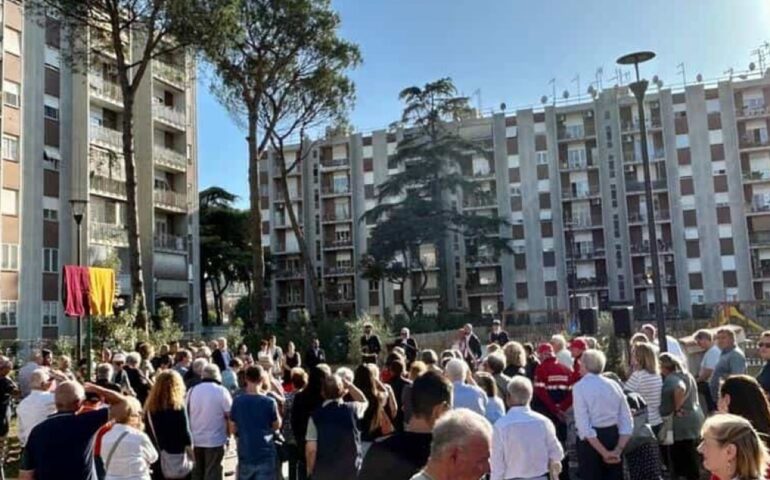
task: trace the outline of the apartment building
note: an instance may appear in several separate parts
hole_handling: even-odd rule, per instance
[[[74,69],[63,59],[65,46],[57,20],[29,18],[17,1],[2,1],[3,42],[2,71],[3,78],[2,149],[0,220],[0,339],[34,340],[74,334],[76,322],[64,316],[61,301],[61,266],[77,262],[76,230],[70,200],[88,200],[88,206],[82,226],[82,264],[95,265],[114,255],[120,258],[119,293],[126,300],[131,294],[127,251],[125,174],[122,163],[120,122],[123,114],[123,104],[115,73],[114,58],[106,50],[94,53],[87,68]],[[179,53],[171,58],[154,60],[137,96],[135,146],[139,185],[139,211],[145,287],[149,306],[153,311],[161,300],[172,306],[179,321],[191,328],[199,323],[198,255],[197,174],[195,84],[191,77],[193,58]],[[99,32],[92,32],[95,46]]]
[[[510,221],[498,234],[508,240],[513,253],[494,254],[455,236],[446,239],[449,307],[468,310],[478,315],[528,311],[535,319],[574,307],[608,308],[615,304],[634,304],[640,316],[654,311],[648,217],[654,214],[664,308],[671,315],[723,301],[770,300],[770,74],[761,78],[729,79],[712,84],[693,84],[677,90],[652,88],[645,100],[647,138],[642,139],[636,101],[625,86],[606,89],[583,102],[515,111],[467,120],[460,125],[461,134],[489,151],[488,157],[470,154],[459,166],[467,177],[480,184],[483,194],[468,199],[457,193],[452,205],[480,215],[496,214]],[[326,140],[306,154],[305,160],[291,178],[289,199],[279,197],[274,161],[265,162],[262,176],[266,239],[270,240],[275,266],[272,313],[278,320],[312,303],[298,255],[297,244],[284,211],[289,201],[299,210],[308,245],[324,287],[327,314],[335,315],[398,313],[402,299],[412,300],[409,284],[402,292],[396,285],[364,281],[358,274],[357,263],[366,252],[370,226],[359,221],[361,214],[375,205],[376,188],[401,167],[392,161],[402,131],[379,131]],[[423,312],[436,312],[439,289],[436,249],[426,244],[418,252],[427,267],[427,288],[422,296]],[[640,142],[646,141],[650,155],[654,212],[646,211]],[[297,155],[298,146],[293,146],[288,155]]]

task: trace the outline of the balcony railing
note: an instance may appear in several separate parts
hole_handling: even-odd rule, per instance
[[[744,180],[749,181],[761,181],[770,180],[770,170],[762,170],[758,171],[754,170],[750,172],[745,172],[743,175]]]
[[[736,109],[736,117],[739,118],[762,116],[770,114],[770,110],[767,106],[761,105],[763,106],[748,106],[741,109]]]
[[[641,123],[638,118],[633,120],[623,120],[621,123],[621,128],[622,132],[639,130],[641,126]],[[648,128],[656,128],[660,127],[660,120],[659,117],[655,123],[650,119],[645,119],[645,126]]]
[[[122,91],[120,87],[117,83],[105,80],[99,81],[91,81],[90,83],[91,95],[116,103],[121,104],[123,103]]]
[[[298,296],[283,297],[279,297],[277,302],[278,306],[293,306],[305,304],[301,296],[297,295]]]
[[[435,287],[425,287],[420,293],[420,298],[435,297],[439,297],[440,295],[440,289]],[[412,291],[412,296],[415,297],[417,293],[416,291]]]
[[[760,212],[765,212],[770,211],[770,205],[767,201],[763,202],[759,201],[755,201],[747,205],[748,210],[755,213]]]
[[[569,228],[575,229],[576,228],[589,228],[595,226],[602,226],[602,217],[599,215],[592,216],[590,215],[579,215],[581,216],[569,217],[565,218],[565,225]]]
[[[761,246],[766,245],[770,245],[770,231],[760,231],[756,232],[749,232],[749,240],[751,245]]]
[[[325,240],[324,244],[324,248],[339,248],[352,247],[353,244],[352,239],[348,239],[344,240]]]
[[[337,266],[333,267],[326,267],[324,270],[325,275],[351,275],[355,273],[355,269],[351,266]]]
[[[589,260],[604,257],[606,253],[604,247],[597,247],[595,248],[581,249],[574,252],[572,257],[579,260]]]
[[[754,148],[765,147],[770,145],[770,138],[754,135],[743,135],[740,139],[740,148]]]
[[[163,121],[182,128],[186,127],[187,120],[185,111],[160,104],[155,104],[153,107],[153,113],[154,117]]]
[[[634,243],[630,245],[631,254],[646,254],[650,252],[650,246],[649,242],[645,241],[642,244]],[[658,253],[667,253],[672,251],[672,245],[669,243],[662,240],[657,240],[657,247]]]
[[[463,206],[465,208],[481,208],[492,207],[496,206],[497,200],[496,193],[492,192],[491,194],[486,194],[473,195],[469,197],[464,201]]]
[[[575,278],[573,277],[569,283],[571,284],[571,288],[580,289],[585,289],[602,288],[607,286],[607,277]]]
[[[350,193],[350,185],[343,186],[323,185],[321,191],[321,195],[337,195],[346,194]]]
[[[153,150],[156,162],[164,166],[184,171],[187,166],[187,160],[185,155],[174,150],[159,146],[155,146]]]
[[[645,183],[642,181],[626,181],[626,192],[640,192],[645,190]],[[651,181],[651,187],[653,190],[660,189],[667,189],[667,179],[659,179],[657,180]]]
[[[119,180],[98,175],[92,175],[90,178],[90,185],[92,191],[100,192],[119,197],[125,198],[127,194],[125,180]]]
[[[187,242],[185,237],[167,234],[154,235],[154,245],[156,249],[173,251],[176,252],[187,252]]]
[[[466,263],[472,265],[476,266],[487,265],[496,265],[500,263],[499,258],[491,255],[484,255],[480,256],[466,256]]]
[[[303,270],[297,269],[280,269],[274,272],[275,277],[279,279],[294,278],[300,278],[304,277],[305,273]]]
[[[650,289],[653,285],[652,276],[643,274],[637,274],[633,276],[634,286],[650,287]],[[674,275],[668,274],[661,274],[661,285],[676,285],[676,279]]]
[[[124,246],[128,245],[128,233],[126,227],[127,226],[108,223],[90,222],[89,226],[91,241],[95,243]]]
[[[644,223],[648,221],[648,216],[646,213],[636,212],[630,212],[628,215],[628,223]],[[670,212],[667,210],[655,210],[654,221],[666,221],[670,220]]]
[[[157,60],[153,61],[153,70],[154,74],[163,79],[177,85],[184,85],[186,77],[184,66],[174,65]]]
[[[347,221],[351,220],[351,216],[350,212],[343,212],[339,213],[327,213],[323,215],[323,221],[328,222],[343,221]]]
[[[583,125],[573,125],[571,126],[566,126],[559,129],[559,139],[578,139],[586,137],[586,130]]]
[[[187,199],[185,194],[168,190],[156,189],[154,191],[154,200],[156,205],[177,209],[181,209],[183,210],[187,208]]]
[[[91,139],[92,141],[104,143],[112,147],[118,148],[122,148],[122,131],[112,129],[102,126],[92,124],[90,125]]]
[[[498,283],[494,284],[484,284],[486,285],[475,284],[467,286],[466,290],[469,295],[480,294],[496,294],[502,291],[502,285]]]
[[[320,163],[322,167],[331,168],[345,166],[350,164],[348,157],[343,159],[322,159]]]
[[[471,180],[486,180],[495,179],[496,175],[495,171],[480,171],[476,172],[473,172],[470,176]]]
[[[588,198],[593,196],[597,196],[600,194],[600,190],[598,186],[590,187],[585,190],[575,191],[569,190],[563,190],[562,195],[563,199],[579,199]]]
[[[328,303],[351,303],[355,302],[355,297],[351,294],[344,295],[338,294],[328,294],[324,296],[324,300]]]

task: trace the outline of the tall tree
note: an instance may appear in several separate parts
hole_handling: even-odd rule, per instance
[[[211,187],[199,193],[199,203],[201,278],[201,300],[203,320],[208,322],[208,304],[205,286],[210,286],[213,298],[217,324],[223,324],[223,297],[229,287],[237,282],[249,282],[251,268],[249,251],[248,212],[236,209],[232,204],[238,199],[235,195],[219,187]]]
[[[30,0],[24,3],[28,13],[42,21],[48,16],[60,19],[66,47],[61,55],[75,71],[87,72],[94,54],[107,53],[114,56],[117,78],[123,102],[122,126],[122,153],[126,179],[127,213],[126,217],[129,249],[129,261],[137,328],[148,329],[148,317],[143,277],[137,203],[137,177],[134,144],[134,111],[137,92],[153,60],[163,56],[184,54],[186,32],[193,30],[194,22],[201,20],[190,7],[188,0]],[[226,2],[222,0],[211,5],[219,14],[221,22],[202,32],[197,41],[209,42],[223,34],[228,23],[227,9],[223,7]]]
[[[355,65],[360,59],[355,46],[338,38],[339,17],[331,8],[330,0],[234,0],[239,21],[237,34],[216,43],[204,45],[204,51],[216,73],[214,90],[233,116],[246,124],[248,151],[253,273],[252,316],[248,326],[254,328],[264,322],[264,269],[261,224],[259,165],[272,141],[280,143],[343,106],[352,96],[352,85],[341,73],[349,66]],[[195,0],[204,6],[207,0]],[[296,230],[297,224],[295,217],[292,223]]]
[[[405,167],[381,184],[378,193],[378,205],[364,214],[364,218],[380,222],[372,232],[371,249],[372,258],[368,263],[386,271],[395,271],[394,283],[402,283],[403,269],[411,261],[413,265],[422,266],[417,250],[420,245],[430,242],[436,248],[440,290],[439,313],[446,314],[449,288],[447,269],[447,244],[452,234],[459,234],[479,245],[486,245],[497,250],[509,250],[507,243],[496,235],[504,221],[498,217],[467,214],[452,205],[452,199],[458,199],[456,205],[462,205],[462,198],[478,198],[484,195],[477,183],[468,181],[459,165],[472,154],[490,156],[490,152],[477,143],[463,138],[460,133],[462,122],[472,113],[467,98],[459,96],[451,79],[443,78],[420,87],[415,86],[404,89],[399,96],[405,105],[401,121],[405,128],[403,138],[398,144],[394,160]],[[421,280],[415,289],[418,294],[425,288],[426,271],[421,266]]]

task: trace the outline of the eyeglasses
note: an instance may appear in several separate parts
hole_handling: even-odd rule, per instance
[[[762,342],[764,343],[758,343],[758,347],[761,348],[770,348],[770,343],[766,343]]]

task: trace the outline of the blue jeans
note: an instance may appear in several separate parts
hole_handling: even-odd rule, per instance
[[[238,467],[237,478],[239,480],[271,480],[276,478],[276,461],[275,457],[271,457],[261,463],[253,465],[251,464],[245,464],[239,461]]]

